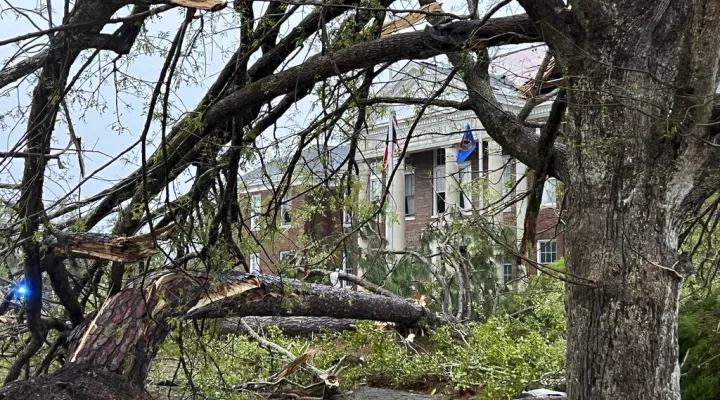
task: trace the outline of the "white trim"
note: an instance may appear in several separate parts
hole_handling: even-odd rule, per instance
[[[551,261],[552,263],[559,258],[557,245],[557,241],[554,239],[541,239],[536,241],[536,260],[539,265],[547,265],[550,263],[541,263],[541,252],[546,248],[547,244],[555,242],[555,260]],[[545,253],[550,253],[549,251]]]
[[[256,231],[260,229],[259,219],[261,211],[262,203],[262,196],[259,194],[255,194],[251,196],[251,213],[250,224],[251,230]]]
[[[405,216],[406,220],[410,217],[414,219],[416,212],[417,207],[416,206],[416,178],[414,169],[410,171],[406,170],[404,176],[403,185],[405,185],[405,197],[403,203],[403,215]],[[405,206],[407,202],[408,195],[407,184],[407,177],[412,175],[413,179],[412,191],[413,203],[413,214],[408,214]]]
[[[266,176],[258,179],[242,180],[239,186],[241,186],[240,190],[243,190],[249,194],[266,191],[272,191],[277,189],[277,185],[280,183],[286,172],[284,170],[282,173],[270,177],[269,182]],[[328,187],[334,187],[338,185],[337,179],[323,179],[314,175],[311,179],[311,184],[316,185],[321,183]],[[290,187],[299,186],[308,182],[304,180],[295,179],[290,183]]]
[[[477,118],[473,111],[456,111],[442,111],[430,114],[425,114],[418,122],[411,141],[408,145],[407,153],[413,153],[431,149],[457,145],[457,136],[449,134],[455,132],[462,134],[467,124],[478,127],[477,131],[484,131],[481,123]],[[384,150],[384,140],[388,127],[387,122],[382,121],[375,124],[366,134],[361,145],[364,157],[368,159],[382,157]],[[531,113],[528,120],[542,120],[548,117],[552,102],[550,101],[537,106]],[[397,121],[399,126],[398,141],[404,141],[411,125],[405,118],[401,118]],[[522,105],[516,105],[503,104],[504,109],[515,114],[521,110]]]
[[[437,149],[433,150],[432,190],[433,204],[432,217],[437,217],[441,215],[438,211],[438,204],[437,200],[438,194],[437,188],[438,180],[442,178],[444,185],[444,189],[441,193],[445,193],[445,206],[447,206],[446,199],[447,188],[446,169],[446,165],[438,165],[437,161],[438,159],[438,150],[445,150],[444,149]],[[443,172],[439,174],[438,172],[441,167]]]
[[[508,282],[513,279],[512,263],[503,263],[502,266],[503,270],[502,271],[503,281],[503,285],[507,285]],[[509,265],[510,269],[509,279],[505,279],[507,278],[506,269]]]
[[[261,273],[261,262],[259,254],[255,253],[251,253],[253,254],[250,254],[250,259],[249,263],[250,273]]]
[[[279,252],[279,257],[278,262],[281,262],[287,258],[286,256],[291,255],[289,256],[295,257],[295,252],[293,251],[289,251],[283,251]],[[288,262],[289,264],[289,261]]]
[[[353,221],[352,211],[345,208],[343,208],[342,217],[342,226],[345,227],[352,227]]]
[[[542,200],[541,207],[546,208],[555,208],[557,203],[557,180],[553,177],[548,177],[544,184],[543,189]],[[551,201],[546,201],[546,194],[550,200]]]
[[[280,214],[281,222],[280,226],[284,228],[289,228],[292,224],[292,197],[290,191],[288,190],[282,200],[280,206]],[[285,219],[285,214],[287,213],[290,220],[288,223]]]
[[[469,161],[465,161],[461,163],[458,163],[458,171],[459,177],[458,181],[460,189],[458,196],[458,202],[462,202],[467,203],[460,207],[459,207],[463,213],[467,213],[471,212],[474,206],[474,200],[472,192],[466,194],[463,186],[472,185],[473,180],[472,173],[473,173],[472,166],[472,159]],[[462,171],[465,169],[470,169],[467,171]]]

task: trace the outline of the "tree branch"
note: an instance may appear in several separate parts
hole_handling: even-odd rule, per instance
[[[322,317],[244,317],[241,320],[248,324],[255,331],[265,331],[272,326],[276,327],[287,336],[301,336],[313,334],[319,334],[325,331],[338,332],[356,329],[356,320],[350,319],[341,319]],[[243,330],[239,325],[239,319],[219,320],[217,331],[222,334],[235,334]]]
[[[529,128],[518,122],[516,117],[509,112],[504,110],[495,97],[493,89],[489,81],[489,74],[488,70],[490,59],[486,48],[477,52],[478,61],[473,60],[470,54],[461,55],[457,54],[447,54],[451,61],[456,67],[462,68],[462,74],[473,110],[482,123],[488,134],[501,146],[503,150],[534,170],[545,161],[537,155],[540,144],[540,136],[536,133],[534,128]],[[548,170],[548,174],[564,181],[568,180],[567,168],[568,150],[565,145],[555,144],[553,151],[555,156]]]
[[[301,267],[298,269],[305,277],[324,276],[330,276],[331,274],[336,273],[339,280],[342,280],[364,288],[375,294],[395,298],[400,298],[395,294],[356,275],[343,272],[335,272],[319,269],[313,269],[307,270]]]

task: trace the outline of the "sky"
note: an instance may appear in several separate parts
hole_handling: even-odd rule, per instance
[[[164,60],[160,53],[167,49],[183,18],[184,10],[172,10],[147,22],[146,40],[137,41],[131,57],[124,57],[114,62],[115,54],[102,51],[100,57],[91,63],[68,99],[72,124],[86,151],[84,161],[88,172],[95,171],[124,149],[138,140],[147,116],[147,102]],[[198,37],[196,49],[189,54],[182,66],[188,73],[188,80],[179,84],[171,96],[171,116],[176,119],[194,108],[234,50],[239,36],[238,23],[231,5],[227,9],[212,15],[203,15],[203,28],[206,32],[217,31],[215,35]],[[24,134],[26,127],[23,117],[28,111],[35,79],[31,77],[10,90],[6,88],[0,91],[0,151],[11,149]],[[61,197],[80,182],[77,156],[69,151],[66,156],[61,157],[61,165],[53,160],[46,176],[44,200],[49,203]],[[50,21],[25,11],[22,16],[8,8],[8,4],[33,8],[36,2],[13,0],[0,3],[1,40],[48,27]],[[139,145],[134,150],[90,179],[74,197],[85,198],[111,186],[140,166]],[[266,143],[277,136],[284,142],[306,126],[321,109],[314,96],[309,96],[300,102],[277,123],[277,130],[265,131],[263,138]],[[0,163],[0,183],[18,183],[22,176],[22,160]],[[59,150],[65,147],[69,141],[68,128],[62,117],[56,125],[53,147]],[[29,53],[20,53],[17,43],[0,47],[0,68],[4,67],[10,58],[21,59]],[[462,14],[467,11],[463,0],[442,1],[444,11]],[[290,18],[281,28],[281,34],[285,34],[311,10],[305,6],[301,13]],[[151,152],[159,139],[159,124],[155,123],[151,127],[147,152]],[[294,57],[289,66],[300,63],[318,50],[309,46]],[[61,21],[64,1],[53,0],[53,22]],[[397,9],[419,9],[416,1],[400,0],[391,7]],[[180,193],[192,183],[190,174],[178,179],[175,189]],[[506,15],[521,12],[515,3],[503,9],[498,15]],[[254,4],[256,15],[260,15],[267,3],[258,0]],[[92,52],[87,50],[74,66],[75,72]],[[46,36],[31,42],[36,45],[47,41]],[[481,5],[481,10],[487,10],[493,3],[486,2]],[[6,199],[14,194],[6,190],[1,196]],[[105,32],[111,33],[118,25],[106,27]],[[379,82],[388,80],[390,72],[380,77]],[[117,16],[127,15],[129,9],[123,9]],[[38,50],[41,46],[29,47],[30,53]],[[200,21],[195,21],[192,27],[200,27]],[[410,29],[423,29],[421,25]],[[25,41],[20,43],[26,45],[32,41]]]

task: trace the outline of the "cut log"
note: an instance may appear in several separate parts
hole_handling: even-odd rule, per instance
[[[356,320],[352,319],[342,319],[322,317],[245,317],[243,319],[251,328],[259,333],[266,332],[269,327],[276,326],[285,336],[302,336],[321,333],[329,331],[334,332],[351,331],[356,329]],[[218,321],[217,331],[221,334],[243,334],[243,329],[239,325],[239,319],[232,319],[228,320]]]

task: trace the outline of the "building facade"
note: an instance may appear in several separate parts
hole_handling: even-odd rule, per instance
[[[473,112],[439,107],[428,107],[418,119],[415,106],[398,106],[370,118],[368,129],[358,144],[357,195],[351,204],[342,200],[345,189],[326,183],[327,190],[322,194],[288,196],[281,203],[279,213],[288,230],[284,240],[274,240],[266,254],[251,255],[253,268],[269,271],[283,258],[289,258],[303,246],[292,239],[312,236],[313,240],[333,242],[342,239],[357,245],[354,254],[367,255],[382,249],[397,253],[419,249],[425,231],[429,225],[443,221],[452,209],[469,216],[485,215],[499,226],[514,229],[517,243],[522,238],[527,201],[526,197],[532,176],[524,165],[503,154],[500,146],[484,133],[482,125]],[[530,49],[495,58],[492,81],[496,97],[506,111],[517,114],[526,101],[522,91],[536,71],[544,52]],[[546,265],[563,256],[563,240],[561,218],[561,189],[552,177],[546,181],[536,231],[536,264]],[[450,70],[432,63],[409,62],[395,71],[390,82],[376,92],[376,97],[428,97],[448,77]],[[303,165],[316,177],[340,165],[349,150],[346,144],[321,150],[313,149],[304,152],[306,160]],[[260,179],[261,172],[257,170],[245,176],[253,210],[261,210],[264,198],[276,196]],[[391,172],[383,162],[391,112],[397,116],[398,149],[393,156]],[[457,157],[460,140],[469,125],[477,142],[477,149],[464,161],[458,164]],[[340,255],[333,255],[337,268],[356,273],[359,259],[343,249],[347,246],[336,246]],[[509,282],[518,271],[514,257],[496,260],[499,282]],[[453,79],[441,98],[460,101],[464,98],[465,87],[460,79]],[[363,221],[357,216],[359,204],[369,204],[384,208],[377,218]],[[549,113],[550,103],[538,105],[527,119],[536,122],[544,120]],[[290,209],[307,209],[302,225],[292,225]],[[286,172],[279,168],[264,174],[266,180],[276,180]],[[370,224],[373,235],[357,235],[361,228],[358,224]],[[525,266],[532,274],[534,263]],[[324,164],[319,159],[330,160]]]

